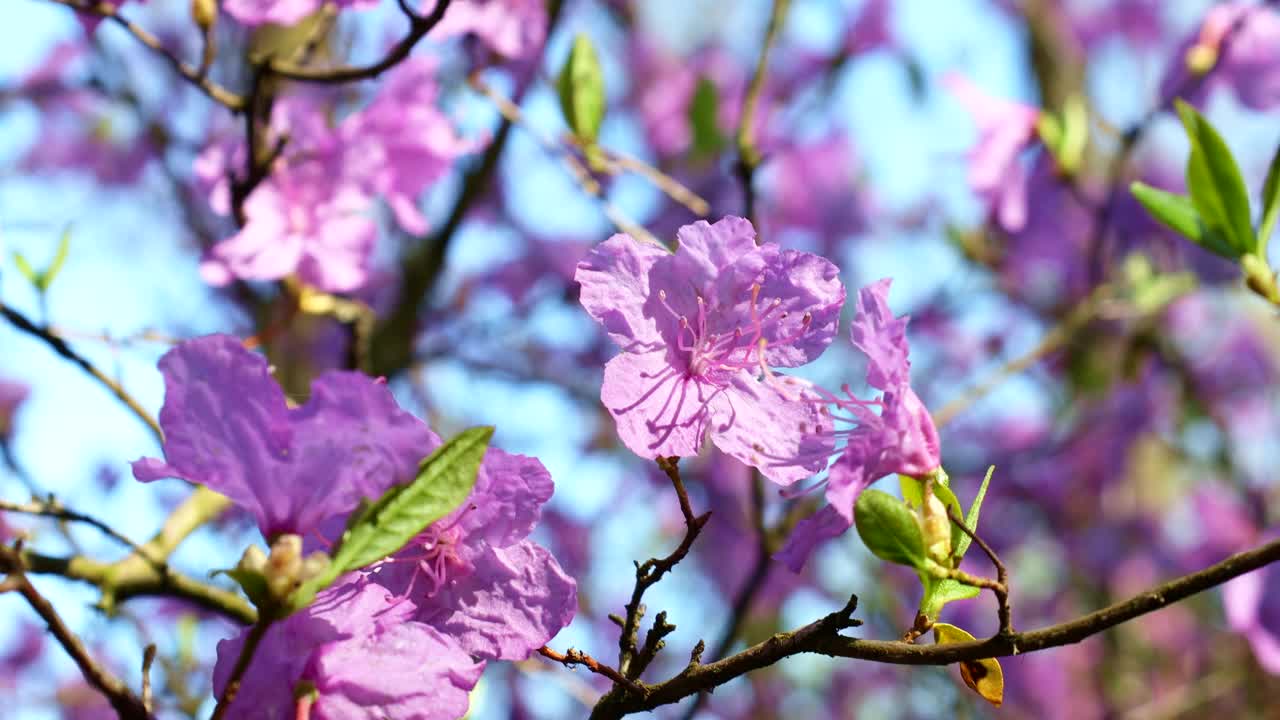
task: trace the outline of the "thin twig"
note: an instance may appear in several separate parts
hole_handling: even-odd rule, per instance
[[[273,622],[270,618],[264,614],[252,628],[248,634],[234,666],[212,715],[210,720],[222,720],[232,705],[238,693],[242,679],[250,664],[258,646]]]
[[[1013,634],[1007,569],[993,549],[973,530],[969,528],[958,514],[954,508],[948,508],[949,517],[951,521],[981,549],[996,569],[997,578],[994,584],[984,584],[971,582],[972,578],[957,578],[969,584],[987,588],[992,590],[998,600],[999,631],[1001,635],[1008,635]]]
[[[109,390],[120,400],[141,420],[145,423],[159,442],[163,442],[163,433],[157,421],[142,405],[117,382],[108,376],[83,357],[77,353],[61,338],[53,334],[46,328],[37,325],[17,311],[0,302],[0,315],[18,330],[41,340],[59,355],[75,364]]]
[[[768,63],[768,55],[781,29],[790,4],[790,0],[774,0],[760,54],[743,100],[736,137],[738,156],[735,169],[742,186],[744,195],[744,214],[755,226],[756,222],[755,212],[754,175],[763,159],[757,147],[754,121],[765,81]]]
[[[61,520],[88,524],[152,562],[158,570],[163,570],[165,562],[159,559],[153,559],[145,548],[113,528],[105,522],[91,516],[69,509],[55,499],[51,498],[47,500],[35,500],[25,503],[17,503],[0,499],[0,511],[12,512],[54,518]]]
[[[563,654],[551,649],[544,645],[537,652],[547,658],[571,668],[577,665],[585,666],[592,672],[607,678],[617,685],[624,687],[630,691],[639,695],[644,695],[643,687],[632,680],[624,676],[615,669],[596,660],[584,652],[571,648]]]
[[[1007,362],[982,381],[932,414],[935,426],[941,428],[948,424],[977,401],[988,395],[1009,379],[1029,369],[1046,357],[1062,348],[1079,332],[1093,321],[1111,293],[1111,285],[1100,285],[1051,330],[1047,333],[1037,345],[1022,355]]]
[[[286,62],[272,60],[265,65],[272,74],[295,81],[322,84],[339,84],[373,78],[392,68],[408,57],[413,49],[444,17],[452,0],[437,0],[436,6],[427,16],[419,16],[401,3],[402,10],[410,20],[409,32],[379,60],[367,66],[361,66],[320,69],[302,67]]]
[[[643,242],[665,247],[663,243],[642,226],[630,219],[615,205],[605,197],[600,185],[591,174],[590,170],[570,151],[554,139],[536,130],[526,122],[519,106],[507,99],[482,80],[477,73],[473,73],[469,80],[471,87],[491,101],[504,118],[526,130],[544,152],[560,161],[582,191],[599,202],[606,217],[620,230]]]
[[[0,546],[0,570],[9,575],[0,590],[18,592],[44,621],[51,633],[79,668],[87,683],[102,693],[122,720],[149,720],[151,716],[144,704],[125,684],[92,658],[81,640],[69,629],[48,600],[38,592],[26,577],[22,560],[18,551],[7,546]]]
[[[76,11],[98,16],[115,23],[132,35],[135,39],[167,61],[177,73],[215,102],[236,113],[241,112],[244,108],[244,98],[204,76],[199,69],[181,60],[168,50],[156,36],[120,15],[116,6],[108,2],[89,2],[82,0],[48,0],[51,2],[72,8]]]
[[[630,677],[631,664],[637,650],[637,635],[640,621],[644,614],[643,595],[652,586],[658,582],[686,556],[710,516],[709,512],[695,517],[689,498],[678,469],[678,458],[668,458],[658,457],[657,464],[672,482],[686,527],[685,535],[678,547],[669,555],[663,558],[652,558],[636,565],[636,580],[631,598],[626,606],[619,643],[619,670]]]
[[[153,709],[153,704],[151,674],[151,669],[157,654],[157,646],[153,643],[149,643],[146,647],[144,651],[141,671],[142,675],[141,696],[141,701],[144,707],[150,713]]]

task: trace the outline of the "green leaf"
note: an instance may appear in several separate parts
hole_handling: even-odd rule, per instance
[[[319,576],[303,584],[290,599],[289,610],[297,610],[309,603],[314,596],[343,574],[372,564],[393,554],[432,523],[460,506],[470,494],[493,431],[492,426],[467,429],[445,443],[421,463],[418,474],[413,481],[391,488],[377,500],[359,510],[340,540],[328,569]]]
[[[1201,220],[1194,205],[1189,197],[1175,194],[1149,185],[1140,181],[1136,181],[1130,184],[1130,191],[1135,197],[1158,221],[1187,238],[1200,244],[1203,231]]]
[[[883,491],[868,489],[860,494],[854,506],[854,519],[858,532],[864,543],[872,553],[884,560],[921,569],[927,566],[922,535],[914,514],[901,500]]]
[[[692,132],[692,153],[699,158],[717,155],[726,144],[726,139],[718,125],[719,99],[718,89],[710,79],[700,75],[689,108],[689,119]]]
[[[15,251],[13,254],[14,263],[20,274],[30,282],[34,286],[40,288],[40,275],[20,252]]]
[[[585,33],[579,33],[575,38],[570,54],[558,77],[558,88],[562,111],[567,123],[579,140],[586,146],[594,146],[605,114],[606,100],[603,74],[594,45]]]
[[[990,466],[981,484],[978,492],[965,518],[965,526],[972,532],[976,532],[981,506],[984,500],[995,466]],[[957,561],[964,556],[972,541],[968,534],[961,532],[961,537],[954,545],[954,555]]]
[[[980,595],[982,589],[972,586],[966,585],[950,578],[944,579],[930,577],[926,584],[924,594],[920,604],[920,613],[931,619],[936,619],[945,605],[953,601],[971,599]]]
[[[63,268],[69,256],[71,229],[69,225],[60,237],[59,244],[54,257],[50,264],[38,278],[37,285],[41,291],[47,291]]]
[[[1280,146],[1278,146],[1271,160],[1263,187],[1261,200],[1263,208],[1263,215],[1257,233],[1257,254],[1265,259],[1267,246],[1275,227],[1277,219],[1280,218]]]
[[[1223,138],[1200,113],[1188,104],[1179,100],[1176,105],[1192,146],[1187,165],[1187,182],[1192,200],[1208,232],[1219,232],[1236,257],[1252,252],[1257,244],[1253,230],[1248,197],[1241,172]]]
[[[214,574],[224,574],[232,578],[241,588],[256,607],[263,607],[269,598],[269,590],[265,578],[261,573],[239,568],[218,571]]]

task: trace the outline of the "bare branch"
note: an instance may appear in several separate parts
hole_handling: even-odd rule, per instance
[[[120,26],[142,44],[157,54],[169,63],[177,73],[215,102],[236,113],[241,112],[244,108],[244,98],[208,78],[197,68],[181,60],[169,51],[156,36],[120,15],[115,5],[107,2],[91,2],[87,0],[48,0],[52,2],[72,8],[77,11],[101,17]]]
[[[46,623],[50,632],[78,666],[87,683],[104,695],[122,720],[150,720],[151,715],[142,702],[126,685],[92,658],[82,642],[66,625],[48,600],[41,595],[26,577],[21,556],[16,549],[0,545],[0,570],[8,574],[2,590],[18,592]]]

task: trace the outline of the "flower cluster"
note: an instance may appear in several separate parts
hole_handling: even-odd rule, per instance
[[[801,523],[779,557],[797,572],[817,544],[850,528],[854,499],[871,482],[891,472],[925,476],[939,467],[939,439],[931,418],[910,385],[906,319],[893,317],[887,303],[889,279],[861,289],[851,330],[852,343],[868,357],[867,383],[882,393],[876,400],[858,400],[846,385],[843,398],[797,378],[775,374],[773,367],[795,367],[813,361],[832,341],[845,295],[836,266],[819,256],[755,243],[755,233],[747,220],[730,216],[714,224],[701,222],[681,228],[675,253],[618,234],[591,251],[578,267],[581,303],[623,350],[606,364],[601,399],[617,423],[620,439],[635,453],[646,458],[697,455],[708,436],[717,447],[780,484],[789,485],[825,470],[838,442],[844,443],[824,485],[829,505]],[[836,429],[833,420],[849,426]]]
[[[257,649],[228,715],[232,718],[285,718],[304,702],[317,720],[371,716],[404,720],[442,720],[461,716],[487,660],[522,660],[567,624],[576,611],[576,586],[546,550],[527,539],[554,487],[548,473],[538,460],[489,449],[468,502],[433,524],[392,558],[341,578],[308,607],[271,626]],[[134,475],[142,481],[177,476],[221,492],[255,517],[265,538],[329,536],[360,503],[412,478],[420,461],[442,443],[420,420],[398,408],[386,385],[354,372],[328,372],[315,380],[309,401],[291,409],[263,358],[244,349],[235,338],[215,335],[184,342],[160,360],[167,393],[160,420],[165,432],[165,460],[143,459],[134,464]],[[219,644],[214,688],[223,690],[249,631]]]
[[[200,268],[204,277],[211,284],[222,285],[234,279],[271,280],[295,273],[304,281],[325,291],[342,292],[358,289],[368,281],[370,258],[378,230],[368,212],[375,198],[383,198],[401,227],[415,235],[427,232],[427,221],[418,206],[418,197],[449,170],[456,158],[475,149],[477,142],[460,137],[451,120],[438,109],[434,60],[416,56],[395,67],[370,104],[331,127],[321,96],[295,95],[278,101],[272,111],[271,139],[285,143],[283,155],[275,161],[270,175],[243,202],[245,223],[241,231],[213,247]],[[231,213],[231,176],[244,166],[244,145],[220,143],[209,146],[197,161],[196,172],[209,190],[212,207],[221,214]]]

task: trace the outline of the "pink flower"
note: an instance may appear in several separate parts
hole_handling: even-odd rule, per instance
[[[852,343],[868,357],[867,384],[883,392],[879,398],[867,401],[856,399],[846,385],[844,398],[828,395],[833,406],[844,413],[834,419],[851,424],[849,429],[836,431],[837,437],[843,436],[847,444],[830,469],[824,490],[828,505],[798,524],[778,558],[798,573],[817,544],[846,532],[853,522],[853,506],[858,495],[874,480],[893,473],[921,476],[934,472],[941,464],[939,436],[930,415],[910,385],[909,349],[905,334],[908,318],[894,318],[886,300],[891,281],[886,278],[860,290],[851,332]]]
[[[202,263],[201,274],[210,284],[223,285],[237,278],[247,280],[274,280],[296,273],[302,281],[329,292],[352,292],[367,284],[378,230],[370,214],[375,197],[384,197],[402,228],[417,235],[428,231],[427,220],[418,207],[419,196],[449,170],[456,158],[475,149],[479,143],[462,139],[448,117],[436,108],[435,62],[416,56],[396,66],[369,105],[346,118],[337,128],[330,126],[326,109],[313,96],[295,95],[276,102],[271,127],[273,136],[288,138],[284,155],[244,203],[245,224],[240,232],[213,247]],[[218,212],[230,212],[228,172],[242,173],[245,152],[242,145],[212,144],[197,161],[197,175],[210,193],[210,203]]]
[[[845,293],[834,264],[813,254],[781,250],[774,243],[756,247],[753,227],[743,218],[728,217],[712,225],[703,221],[683,227],[677,235],[679,249],[673,254],[620,233],[593,249],[579,266],[576,278],[582,287],[581,303],[623,350],[606,364],[601,399],[615,420],[622,443],[642,457],[697,455],[708,435],[721,450],[786,485],[821,470],[829,450],[828,423],[807,383],[773,375],[772,367],[794,367],[815,359],[832,340]]]
[[[510,59],[521,59],[541,48],[547,32],[548,18],[543,0],[453,0],[441,21],[430,33],[430,37],[442,39],[474,33],[494,51]],[[421,12],[426,14],[435,8],[436,0],[424,0]]]
[[[969,182],[973,190],[982,198],[1001,227],[1012,232],[1020,230],[1027,220],[1027,169],[1019,160],[1019,155],[1034,144],[1040,110],[1031,106],[989,96],[962,75],[953,73],[943,77],[943,83],[957,98],[974,118],[979,134],[978,143],[969,156]]]

